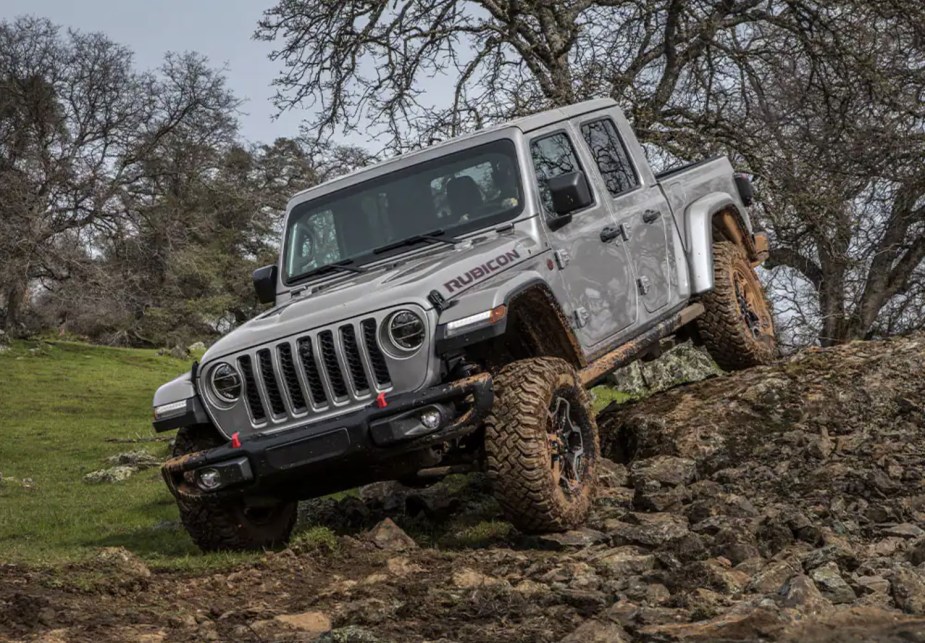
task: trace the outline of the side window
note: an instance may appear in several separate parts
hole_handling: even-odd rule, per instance
[[[558,133],[533,141],[531,145],[531,151],[542,204],[548,214],[554,214],[552,199],[548,186],[549,179],[564,174],[581,170],[576,153],[567,133]]]
[[[608,119],[602,119],[581,125],[581,131],[603,178],[607,189],[612,196],[617,196],[631,190],[640,184],[627,153],[612,120]]]

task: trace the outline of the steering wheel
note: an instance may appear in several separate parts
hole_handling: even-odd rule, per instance
[[[314,267],[315,261],[315,255],[320,245],[317,235],[317,231],[312,227],[306,227],[301,231],[302,237],[301,241],[300,254],[301,259],[300,266],[300,272],[304,272]]]

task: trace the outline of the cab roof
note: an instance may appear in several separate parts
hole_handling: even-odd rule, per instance
[[[339,188],[355,184],[367,178],[365,175],[382,175],[392,170],[412,165],[418,161],[418,157],[434,157],[440,150],[451,147],[468,147],[467,143],[474,139],[485,138],[508,129],[516,129],[526,133],[587,113],[617,106],[615,99],[601,98],[547,110],[478,130],[474,132],[443,141],[367,166],[296,193],[289,201],[289,207],[313,197],[332,192]]]

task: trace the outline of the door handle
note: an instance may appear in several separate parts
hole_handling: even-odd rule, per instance
[[[600,238],[603,243],[608,243],[619,237],[621,233],[619,228],[615,226],[607,226],[603,228],[600,234]]]
[[[648,224],[653,222],[657,220],[661,215],[661,211],[655,210],[647,210],[643,215],[643,221]]]

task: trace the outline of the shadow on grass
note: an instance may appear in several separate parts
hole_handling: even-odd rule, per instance
[[[92,547],[122,547],[143,558],[154,556],[162,557],[179,556],[184,556],[201,553],[180,524],[166,521],[157,525],[138,529],[128,532],[112,534],[102,538],[79,544]]]
[[[92,547],[122,547],[141,558],[154,571],[204,572],[226,570],[241,564],[253,561],[260,556],[261,552],[222,552],[204,553],[195,544],[179,523],[165,523],[156,526],[138,529],[124,533],[116,534],[81,544]]]

